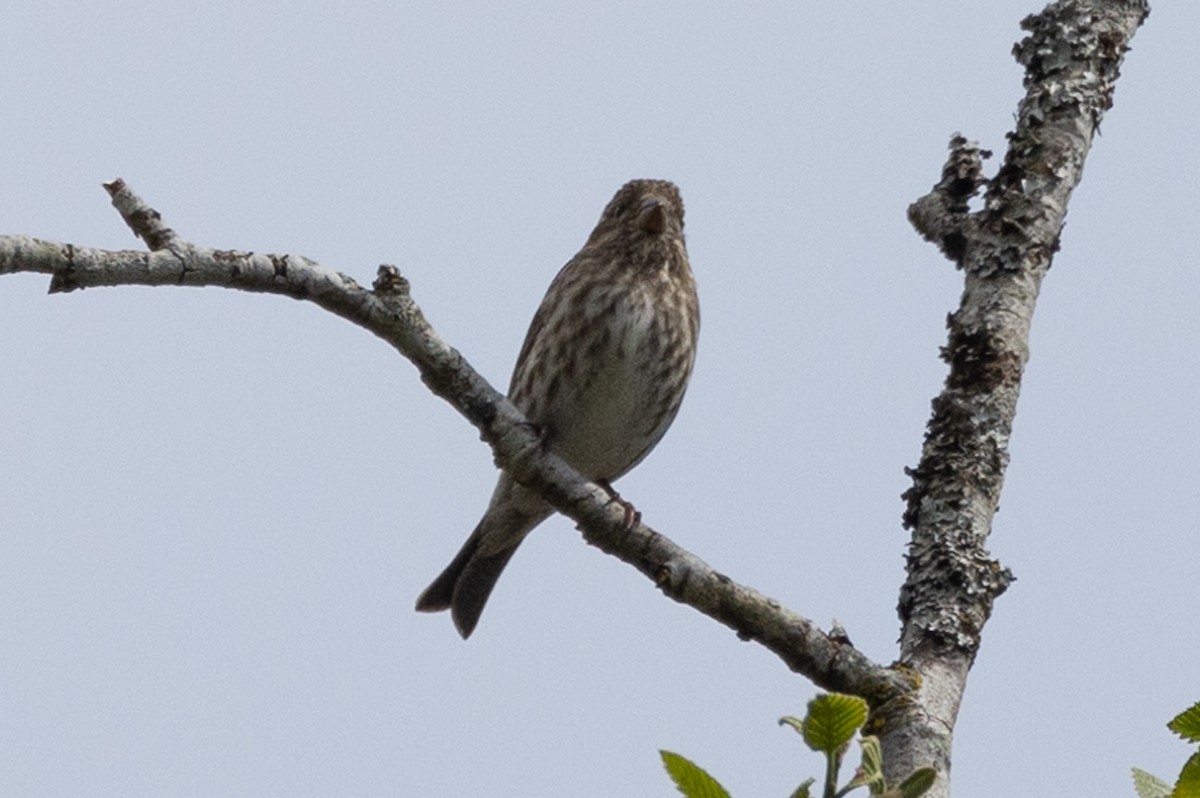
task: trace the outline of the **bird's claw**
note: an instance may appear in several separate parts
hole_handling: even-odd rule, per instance
[[[641,513],[629,502],[623,499],[611,485],[607,480],[600,480],[596,482],[610,496],[610,501],[618,503],[624,511],[623,530],[627,532],[633,529],[641,521]]]

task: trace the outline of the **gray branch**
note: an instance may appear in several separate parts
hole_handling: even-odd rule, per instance
[[[757,641],[777,654],[792,669],[829,689],[879,697],[896,694],[907,686],[907,678],[868,659],[841,636],[828,634],[810,621],[748,587],[737,583],[639,521],[627,529],[626,512],[605,490],[583,478],[544,446],[524,417],[435,332],[411,296],[408,282],[394,266],[382,266],[371,290],[346,275],[299,256],[207,249],[183,241],[163,223],[161,216],[119,180],[106,186],[126,222],[154,251],[107,251],[20,237],[0,237],[0,273],[33,272],[51,275],[51,293],[103,286],[131,285],[212,286],[283,295],[312,302],[379,336],[416,365],[425,384],[475,425],[493,450],[497,463],[523,484],[535,487],[562,512],[577,522],[587,542],[628,563],[653,580],[665,595],[699,610],[734,630],[741,639]]]
[[[943,775],[930,795],[947,795],[952,734],[966,681],[995,599],[1012,583],[1014,576],[990,556],[985,546],[998,505],[1036,299],[1059,243],[1070,195],[1081,179],[1084,162],[1104,112],[1111,107],[1114,88],[1128,43],[1150,11],[1146,0],[1061,0],[1021,23],[1030,35],[1014,47],[1014,56],[1026,68],[1025,89],[1004,162],[993,179],[983,178],[982,160],[990,155],[958,134],[950,141],[951,154],[933,191],[909,207],[909,217],[917,230],[965,272],[965,286],[959,309],[948,318],[948,342],[941,354],[950,367],[942,393],[934,401],[919,465],[909,471],[914,483],[906,493],[905,526],[913,530],[907,561],[908,577],[900,592],[901,664],[921,676],[914,701],[893,705],[894,713],[878,713],[889,778],[900,778],[919,766],[933,764]],[[968,202],[984,188],[983,209],[971,213]]]

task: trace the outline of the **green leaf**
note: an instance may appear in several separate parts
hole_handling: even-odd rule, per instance
[[[930,767],[924,767],[916,770],[901,782],[898,788],[903,798],[918,798],[932,786],[937,776],[937,769]]]
[[[720,784],[701,768],[682,756],[665,750],[659,750],[667,772],[681,793],[688,798],[730,798],[729,794]]]
[[[786,725],[791,727],[799,734],[803,735],[803,720],[791,716],[787,716],[780,718],[779,725]]]
[[[877,737],[873,736],[864,736],[860,742],[862,752],[861,769],[864,774],[873,781],[883,782],[882,759],[881,746]]]
[[[1171,798],[1200,798],[1200,752],[1191,756],[1185,764],[1171,794]]]
[[[854,734],[866,721],[868,713],[868,704],[860,697],[843,694],[831,693],[818,696],[808,703],[808,711],[802,723],[802,734],[806,743],[812,750],[835,755],[850,741]]]
[[[1171,794],[1171,786],[1165,782],[1149,773],[1134,767],[1132,773],[1136,792],[1140,798],[1169,798]]]
[[[812,777],[803,781],[789,797],[790,798],[811,798],[810,786],[816,781]]]
[[[861,764],[851,781],[839,793],[844,794],[857,787],[867,785],[871,794],[876,795],[882,794],[886,786],[882,770],[882,756],[881,747],[877,737],[871,736],[865,736],[860,741],[862,752]]]
[[[1200,742],[1200,701],[1171,720],[1167,725],[1169,729],[1177,734],[1188,742]]]

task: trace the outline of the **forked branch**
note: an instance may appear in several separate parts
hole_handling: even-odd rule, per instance
[[[184,241],[169,228],[158,213],[118,180],[106,186],[123,218],[153,251],[106,251],[19,237],[0,237],[0,273],[35,272],[51,275],[51,293],[101,286],[134,285],[213,286],[288,296],[314,303],[379,336],[417,366],[423,381],[477,427],[500,465],[520,482],[535,487],[566,515],[576,521],[588,542],[636,567],[672,599],[691,606],[734,630],[742,639],[757,641],[777,654],[791,668],[827,688],[861,694],[880,702],[906,688],[906,678],[869,660],[841,636],[827,634],[815,624],[748,587],[737,583],[639,521],[627,529],[625,508],[613,502],[606,491],[581,476],[546,448],[520,413],[434,331],[411,296],[408,282],[394,266],[382,266],[371,290],[345,275],[302,257],[203,248]]]

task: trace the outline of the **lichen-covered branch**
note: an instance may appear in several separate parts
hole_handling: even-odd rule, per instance
[[[562,512],[578,522],[585,538],[600,549],[632,565],[654,581],[665,595],[699,610],[734,630],[743,639],[757,641],[777,654],[791,668],[827,688],[857,693],[882,703],[912,687],[905,675],[872,662],[852,645],[748,587],[738,584],[639,521],[627,528],[626,512],[606,491],[584,479],[545,447],[522,415],[435,332],[413,300],[407,282],[393,266],[382,266],[371,290],[347,276],[302,257],[203,248],[181,240],[163,221],[160,214],[140,199],[120,180],[106,186],[123,218],[153,251],[106,251],[15,236],[0,237],[0,273],[33,272],[51,275],[51,293],[103,286],[131,285],[214,286],[281,295],[312,302],[378,335],[416,365],[424,382],[474,424],[492,447],[498,463],[522,483],[536,487]]]
[[[934,401],[919,465],[912,469],[904,522],[913,532],[907,560],[908,576],[900,594],[901,663],[921,676],[917,700],[894,715],[879,718],[889,777],[903,776],[918,766],[932,764],[948,774],[951,736],[969,670],[994,603],[1014,577],[990,556],[985,546],[1000,497],[1023,368],[1027,360],[1030,324],[1041,283],[1057,250],[1070,195],[1082,176],[1083,164],[1104,112],[1111,106],[1115,82],[1130,39],[1149,13],[1145,0],[1061,0],[1021,22],[1029,34],[1013,51],[1026,70],[1025,90],[1003,165],[990,181],[982,177],[983,150],[956,135],[940,182],[908,211],[914,226],[964,271],[965,286],[959,309],[948,318],[949,337],[942,354],[950,368],[942,393]],[[984,187],[984,208],[970,214],[967,202]],[[948,795],[948,779],[942,778],[933,794]]]

